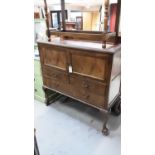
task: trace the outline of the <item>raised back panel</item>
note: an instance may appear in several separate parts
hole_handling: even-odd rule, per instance
[[[58,68],[64,70],[66,70],[67,58],[66,51],[62,48],[58,47],[54,47],[50,46],[50,47],[47,46],[44,51],[43,56],[44,54],[44,65]]]
[[[90,55],[84,54],[85,55],[78,53],[72,53],[71,56],[73,71],[73,73],[79,74],[89,77],[102,80],[105,80],[106,76],[106,58],[93,55],[93,57],[90,53]]]
[[[116,34],[115,32],[111,33],[107,33],[104,35],[103,36],[103,32],[99,32],[85,31],[78,31],[80,32],[76,31],[77,32],[69,31],[64,32],[56,31],[52,31],[51,33],[51,37],[52,35],[53,37],[56,36],[60,37],[66,40],[68,39],[71,40],[82,40],[89,41],[102,42],[103,38],[105,38],[105,40],[109,43],[113,43],[111,44],[115,43],[115,38]]]

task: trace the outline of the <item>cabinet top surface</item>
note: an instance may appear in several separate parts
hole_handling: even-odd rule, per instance
[[[51,39],[53,40],[49,42],[47,41],[38,41],[38,43],[42,43],[52,45],[64,47],[73,48],[86,50],[107,53],[112,54],[119,50],[120,50],[121,46],[120,44],[116,45],[106,44],[106,48],[104,50],[102,47],[102,43],[95,42],[85,41],[66,40],[62,40],[59,38],[53,38],[55,39]]]

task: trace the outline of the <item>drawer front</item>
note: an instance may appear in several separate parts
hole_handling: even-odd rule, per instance
[[[70,83],[72,87],[72,93],[73,97],[74,97],[88,103],[101,108],[107,107],[105,105],[105,91],[106,87],[102,83],[98,83],[98,81],[94,81],[83,78],[77,78],[79,77],[75,78],[71,77],[70,79]]]
[[[98,81],[92,80],[91,79],[78,76],[74,77],[76,76],[71,76],[70,79],[71,86],[72,85],[76,88],[80,89],[81,90],[85,90],[87,92],[93,93],[97,95],[103,95],[103,96],[105,95],[105,91],[106,85]]]
[[[58,81],[59,84],[59,82],[62,83],[60,82],[67,83],[68,81],[68,77],[66,73],[62,71],[60,71],[57,69],[50,67],[48,67],[44,66],[43,69],[43,75],[46,77],[50,78],[55,81]]]
[[[102,108],[106,107],[105,104],[105,100],[104,96],[101,95],[97,95],[93,93],[86,93],[88,94],[84,95],[84,100],[89,103],[95,106]]]
[[[89,104],[93,105],[97,107],[102,108],[106,107],[105,104],[105,97],[102,95],[98,95],[94,93],[88,92],[84,90],[78,89],[74,87],[72,87],[72,95],[73,97],[85,102]]]
[[[72,95],[71,90],[71,89],[70,85],[63,81],[64,80],[59,81],[61,80],[56,80],[49,77],[45,77],[43,78],[44,80],[44,85],[52,89],[59,91],[63,93],[65,93],[69,95]]]

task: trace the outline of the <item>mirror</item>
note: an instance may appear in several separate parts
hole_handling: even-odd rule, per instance
[[[104,0],[65,0],[65,22],[66,30],[73,31],[103,31],[104,27]],[[53,0],[47,0],[48,7],[50,12],[50,25],[51,29],[58,30],[63,30],[62,25],[61,5],[61,0],[57,0],[51,1]],[[115,28],[117,7],[117,0],[109,0],[109,12],[108,27],[108,31],[111,32],[115,32]]]
[[[66,0],[65,3],[65,8],[68,12],[68,18],[66,21],[66,30],[70,30],[87,31],[100,31],[101,29],[100,24],[101,26],[101,13],[102,9],[101,8],[102,4],[102,0],[92,0],[88,1],[84,0]]]

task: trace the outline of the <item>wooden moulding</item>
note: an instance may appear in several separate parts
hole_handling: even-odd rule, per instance
[[[96,33],[92,32],[94,33],[88,32],[74,32],[68,31],[70,32],[66,31],[52,31],[51,34],[52,35],[59,37],[62,39],[68,40],[66,39],[73,40],[82,40],[87,41],[102,42],[103,39],[107,41],[105,42],[112,43],[114,44],[115,42],[116,33],[115,32],[109,33],[104,33],[106,34],[100,33]]]

